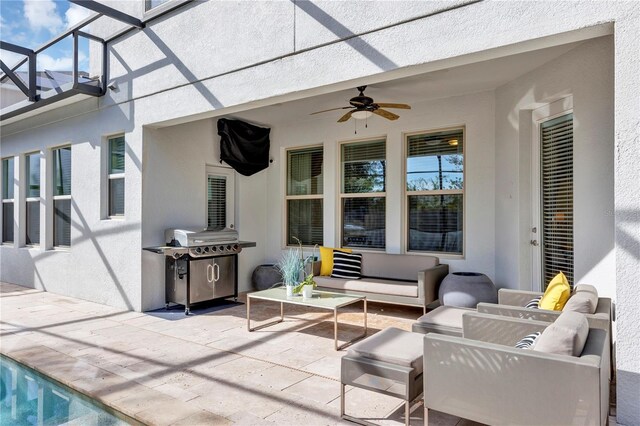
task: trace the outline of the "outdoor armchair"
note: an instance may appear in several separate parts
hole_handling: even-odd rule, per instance
[[[463,317],[463,337],[431,333],[424,336],[424,381],[425,425],[428,425],[428,410],[435,410],[483,423],[495,425],[591,425],[606,424],[609,400],[608,367],[609,363],[608,330],[590,328],[582,353],[577,357],[514,348],[515,343],[530,333],[543,331],[550,323],[477,313],[465,313]]]

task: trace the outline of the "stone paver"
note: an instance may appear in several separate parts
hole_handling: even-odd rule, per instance
[[[0,283],[0,352],[28,365],[145,423],[159,425],[271,425],[278,424],[330,425],[347,424],[339,418],[339,390],[340,360],[346,351],[334,351],[332,318],[326,311],[287,306],[284,323],[250,333],[246,329],[246,309],[244,305],[231,306],[214,312],[171,320],[148,314],[124,311],[95,303],[7,284]],[[396,425],[404,423],[401,400],[348,387],[346,408],[350,414],[364,416],[379,424]],[[412,323],[422,312],[418,309],[369,304],[369,335],[389,326],[410,330]],[[361,308],[357,306],[340,313],[340,339],[347,339],[361,332],[362,316]],[[252,318],[263,321],[278,316],[279,308],[276,304],[256,303],[252,308]],[[430,418],[432,424],[453,425],[461,423],[460,419],[437,413]],[[422,407],[412,413],[411,424],[422,424]]]

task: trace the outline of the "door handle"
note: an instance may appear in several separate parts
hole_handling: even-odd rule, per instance
[[[208,265],[207,266],[207,281],[210,283],[214,281],[214,269],[212,265],[210,264]]]
[[[539,246],[539,244],[537,240],[531,240],[530,243],[533,246],[537,246],[535,247]]]
[[[220,277],[220,269],[219,264],[215,263],[214,266],[214,281],[218,281]]]

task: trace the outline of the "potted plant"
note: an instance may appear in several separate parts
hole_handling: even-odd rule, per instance
[[[299,251],[297,248],[291,248],[283,253],[280,260],[276,265],[282,276],[282,282],[286,289],[288,297],[293,296],[294,287],[298,285],[299,275],[303,265],[300,259],[301,259]]]

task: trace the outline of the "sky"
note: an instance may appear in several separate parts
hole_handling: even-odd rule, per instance
[[[90,11],[65,0],[0,0],[0,38],[4,41],[32,49],[36,48],[63,32],[71,26],[90,15]],[[72,70],[72,39],[68,38],[47,49],[37,55],[37,70],[66,71]],[[0,55],[2,60],[7,66],[11,67],[25,56],[2,50]],[[85,40],[80,43],[79,61],[81,70],[88,68],[88,44]]]

